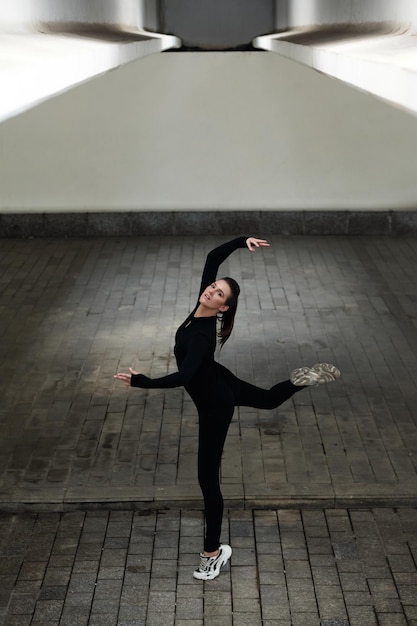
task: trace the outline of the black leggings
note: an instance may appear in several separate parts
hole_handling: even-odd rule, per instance
[[[198,481],[203,494],[205,511],[206,531],[204,543],[204,551],[213,552],[217,550],[219,546],[223,514],[223,499],[220,487],[220,465],[224,444],[235,406],[246,406],[261,409],[274,409],[291,397],[304,387],[295,386],[288,380],[277,384],[266,390],[240,380],[225,368],[219,366],[219,374],[215,391],[208,404],[201,404],[195,399],[199,417]]]

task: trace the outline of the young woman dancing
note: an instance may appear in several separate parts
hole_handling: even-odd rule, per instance
[[[231,546],[219,544],[223,514],[223,499],[220,487],[220,465],[224,444],[235,406],[244,406],[262,409],[275,409],[304,387],[333,381],[340,377],[340,371],[333,365],[323,363],[295,369],[288,380],[281,382],[266,390],[240,380],[227,369],[213,359],[218,340],[222,347],[232,332],[240,289],[238,284],[232,277],[217,278],[218,267],[234,250],[246,247],[252,252],[258,248],[270,246],[266,240],[252,237],[240,237],[217,247],[209,253],[204,267],[198,299],[195,307],[176,332],[174,352],[178,367],[177,372],[158,378],[152,379],[131,369],[128,373],[118,373],[114,376],[129,386],[144,388],[171,388],[183,386],[196,405],[199,421],[198,478],[204,499],[205,517],[205,530],[204,549],[200,556],[200,565],[194,572],[194,578],[208,581],[218,576],[222,567],[226,564],[232,553]]]

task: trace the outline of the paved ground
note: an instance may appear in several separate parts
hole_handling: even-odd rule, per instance
[[[114,511],[0,515],[2,556],[1,560],[0,623],[4,626],[146,626],[400,626],[417,623],[417,575],[415,561],[417,554],[417,509],[339,510],[231,511],[224,528],[225,539],[230,538],[234,551],[231,562],[216,580],[205,583],[194,580],[191,575],[201,543],[202,515],[191,511],[128,512]]]
[[[242,282],[243,292],[234,338],[226,345],[219,359],[242,377],[265,386],[286,378],[293,367],[325,360],[337,363],[344,377],[333,385],[305,390],[275,412],[237,410],[225,450],[222,479],[230,513],[227,526],[235,552],[230,570],[209,588],[191,579],[202,534],[199,491],[196,485],[196,420],[194,408],[182,390],[155,391],[127,390],[112,381],[115,371],[133,366],[154,376],[174,370],[172,347],[175,330],[194,303],[204,256],[219,238],[108,238],[88,240],[0,240],[0,498],[3,551],[1,563],[1,613],[4,624],[90,624],[147,625],[297,624],[333,626],[414,623],[417,594],[415,556],[417,490],[416,365],[417,239],[388,237],[272,237],[270,250],[236,253],[223,270]]]

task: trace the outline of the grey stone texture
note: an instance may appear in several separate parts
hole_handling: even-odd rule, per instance
[[[145,236],[195,235],[230,235],[239,232],[266,232],[270,235],[402,235],[417,235],[417,211],[413,210],[350,211],[336,210],[264,211],[255,209],[251,211],[232,210],[224,211],[157,211],[121,212],[56,213],[52,212],[0,214],[0,238],[57,237]]]
[[[234,551],[231,560],[216,580],[203,583],[192,578],[192,572],[198,561],[197,551],[203,532],[202,512],[185,510],[101,511],[55,513],[0,513],[0,546],[1,562],[0,625],[5,626],[27,624],[50,625],[89,624],[121,626],[156,625],[189,625],[272,626],[280,625],[361,626],[372,624],[416,624],[417,608],[415,550],[417,531],[417,508],[396,509],[228,510],[224,522],[224,541],[230,542]],[[97,539],[98,553],[87,556],[81,547],[91,542],[91,528],[105,529]],[[48,545],[43,566],[39,568],[32,547],[47,537]],[[61,553],[63,537],[74,547],[70,566],[56,558]],[[109,536],[127,539],[123,550],[107,543]],[[339,546],[354,546],[354,550],[341,550]],[[116,561],[120,567],[107,567]]]
[[[0,503],[3,510],[48,508],[62,511],[101,505],[140,507],[170,505],[201,506],[196,476],[197,418],[193,404],[183,389],[149,390],[127,389],[113,378],[114,374],[131,366],[156,377],[175,369],[172,349],[175,331],[194,304],[206,252],[225,238],[219,236],[2,239],[0,257],[1,374],[0,438]],[[415,398],[417,339],[415,306],[417,299],[417,239],[377,236],[272,236],[270,249],[236,252],[221,270],[241,282],[242,292],[234,335],[218,356],[220,361],[242,378],[266,387],[287,378],[293,368],[322,361],[335,362],[344,374],[336,384],[306,389],[273,412],[237,408],[226,444],[222,469],[223,490],[229,507],[322,506],[417,505]]]
[[[202,545],[203,525],[200,494],[196,477],[197,421],[194,407],[182,389],[145,391],[125,388],[112,378],[115,372],[132,366],[155,377],[174,370],[172,348],[175,329],[194,304],[205,254],[225,236],[166,236],[24,239],[12,238],[0,240],[0,581],[0,626],[88,624],[206,626],[348,625],[417,624],[417,495],[416,361],[417,241],[416,237],[271,235],[266,230],[253,233],[271,239],[270,249],[236,252],[222,268],[241,282],[242,294],[234,334],[218,358],[243,378],[266,387],[286,378],[293,367],[323,361],[336,362],[343,378],[331,385],[305,389],[275,412],[238,408],[230,428],[222,466],[222,482],[226,503],[223,540],[232,542],[233,558],[216,582],[202,584],[191,577]]]

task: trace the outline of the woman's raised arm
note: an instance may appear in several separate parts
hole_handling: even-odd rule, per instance
[[[219,267],[234,251],[240,248],[248,247],[249,251],[253,251],[259,247],[269,246],[267,240],[244,236],[234,239],[215,248],[208,254],[204,268],[199,293],[199,297],[207,286],[216,280]]]

